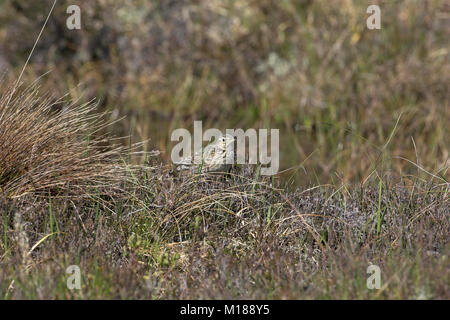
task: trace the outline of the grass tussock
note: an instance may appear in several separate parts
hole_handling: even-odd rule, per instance
[[[65,103],[63,99],[55,100],[48,95],[43,97],[36,86],[25,88],[7,87],[3,86],[0,95],[0,191],[8,197],[19,197],[31,193],[51,193],[79,195],[93,191],[98,192],[105,187],[118,188],[119,184],[127,180],[128,168],[123,161],[127,147],[109,147],[105,136],[99,135],[99,131],[108,124],[102,115],[94,112],[96,107],[93,103],[80,104],[75,101],[71,103]]]

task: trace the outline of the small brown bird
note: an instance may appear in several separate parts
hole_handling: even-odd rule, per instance
[[[220,137],[214,142],[208,145],[203,149],[203,153],[198,152],[194,155],[194,159],[200,159],[201,164],[192,163],[192,158],[185,158],[178,164],[177,170],[191,170],[200,168],[201,173],[212,172],[227,172],[231,169],[234,158],[234,137],[228,134]]]

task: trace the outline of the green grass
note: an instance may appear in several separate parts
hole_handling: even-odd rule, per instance
[[[393,185],[391,181],[374,178],[362,189],[334,186],[288,192],[269,186],[270,180],[260,180],[255,188],[254,173],[243,177],[235,170],[230,177],[223,179],[201,175],[197,177],[177,177],[161,169],[154,169],[144,185],[132,187],[121,197],[107,201],[55,198],[51,202],[27,197],[20,200],[1,199],[4,240],[0,248],[0,296],[10,299],[26,298],[141,299],[285,299],[441,299],[448,298],[448,209],[448,186],[438,186],[425,182],[408,185],[406,180]],[[381,267],[382,289],[369,291],[366,286],[366,269],[371,263]],[[79,265],[82,273],[82,290],[68,290],[65,283],[69,275],[64,271],[71,264]],[[40,218],[44,212],[65,212],[48,216],[61,232],[49,233],[49,222]],[[31,254],[23,259],[23,253],[31,249]]]

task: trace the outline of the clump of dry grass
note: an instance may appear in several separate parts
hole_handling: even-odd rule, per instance
[[[74,194],[87,194],[92,186],[97,191],[104,187],[119,187],[120,183],[126,180],[128,168],[122,160],[124,154],[130,150],[125,147],[106,147],[107,137],[99,134],[102,129],[109,124],[102,115],[94,112],[95,106],[92,102],[82,104],[75,101],[64,103],[63,99],[55,100],[49,95],[41,95],[37,84],[27,88],[11,86],[4,86],[0,91],[0,190],[9,197],[19,197],[30,193],[41,194],[55,193]]]

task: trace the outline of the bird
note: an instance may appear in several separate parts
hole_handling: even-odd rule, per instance
[[[190,157],[184,158],[178,163],[177,171],[186,170],[200,169],[199,171],[203,173],[222,172],[228,172],[231,168],[235,158],[234,145],[235,138],[229,134],[220,136],[216,141],[206,146],[202,151],[204,152],[198,151],[194,154],[194,159],[201,161],[201,164],[197,165],[199,161],[195,161],[192,164],[192,160]]]

